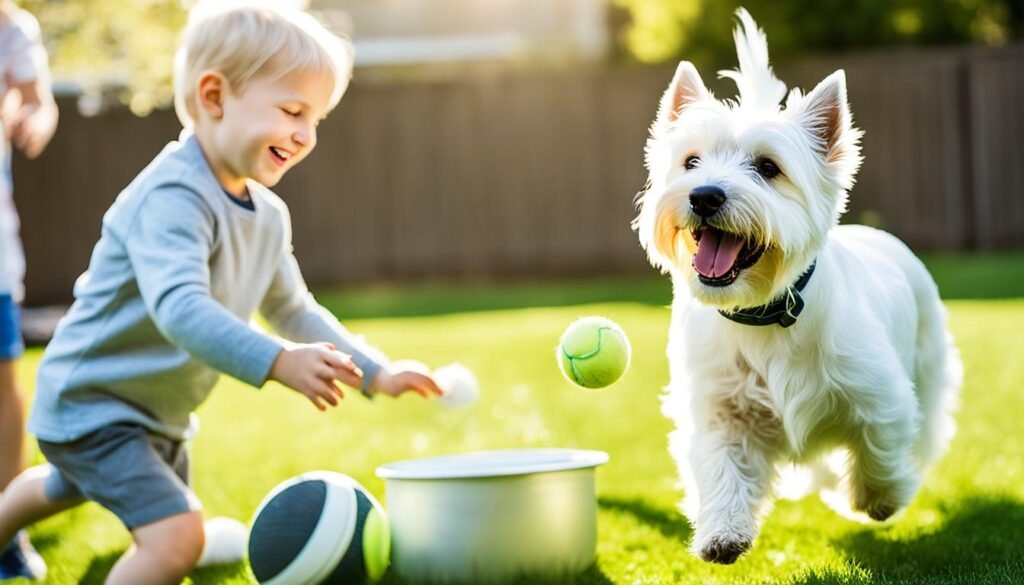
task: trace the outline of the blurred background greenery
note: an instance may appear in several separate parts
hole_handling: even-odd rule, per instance
[[[773,55],[784,59],[802,53],[901,46],[970,44],[999,45],[1024,36],[1024,0],[609,0],[581,0],[604,9],[611,31],[612,45],[606,56],[610,60],[658,63],[684,58],[708,66],[720,67],[733,63],[732,14],[739,5],[748,8],[765,30],[770,30]],[[71,80],[89,92],[115,86],[118,98],[140,115],[171,103],[170,64],[178,35],[187,18],[186,9],[196,0],[21,0],[20,4],[37,15],[44,30],[55,73],[59,79]],[[313,0],[310,9],[337,14],[366,3],[359,0]],[[480,0],[451,0],[433,3],[437,10],[459,14]],[[582,3],[575,0],[539,0],[545,3]],[[538,0],[515,0],[505,3],[527,5]],[[358,22],[354,30],[343,31],[359,38]]]
[[[658,62],[680,58],[715,64],[732,64],[734,51],[731,38],[732,14],[739,5],[747,8],[770,34],[773,55],[786,57],[801,52],[815,52],[912,45],[940,45],[974,43],[990,45],[1005,43],[1024,34],[1024,2],[1013,0],[708,0],[687,1],[658,0],[614,0],[628,12],[629,20],[622,38],[629,54],[644,62]]]

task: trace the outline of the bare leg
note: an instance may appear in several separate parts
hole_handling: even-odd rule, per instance
[[[5,490],[8,484],[24,469],[25,463],[24,447],[25,443],[25,411],[23,397],[16,375],[16,360],[0,360],[0,491]]]
[[[107,578],[106,585],[177,585],[193,570],[203,550],[205,539],[202,512],[196,511],[179,514],[133,529],[134,544],[118,561]]]
[[[74,498],[52,501],[46,497],[44,490],[45,482],[52,470],[48,464],[29,468],[11,481],[0,500],[0,543],[8,543],[19,530],[33,523],[46,518],[83,502],[83,498]]]

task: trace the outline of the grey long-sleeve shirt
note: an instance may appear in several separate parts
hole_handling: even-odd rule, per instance
[[[249,327],[251,316],[258,310],[280,336],[295,342],[327,341],[351,356],[364,373],[364,385],[369,383],[381,368],[379,353],[350,333],[309,294],[292,252],[290,219],[285,203],[268,189],[250,180],[248,188],[255,209],[248,209],[231,200],[213,176],[195,136],[183,135],[182,141],[170,143],[119,196],[103,218],[101,238],[94,249],[88,270],[75,282],[75,302],[57,328],[40,365],[29,431],[48,442],[68,442],[113,422],[136,422],[170,438],[185,438],[195,432],[194,410],[206,399],[221,371],[256,387],[262,386],[282,345],[279,340]]]

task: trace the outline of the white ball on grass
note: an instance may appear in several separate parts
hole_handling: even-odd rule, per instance
[[[213,565],[238,563],[245,558],[248,535],[248,530],[245,524],[236,519],[227,517],[216,517],[205,521],[205,528],[206,540],[204,550],[196,566],[201,567]]]
[[[433,376],[443,393],[437,400],[447,407],[464,407],[475,403],[479,397],[479,385],[476,377],[473,372],[460,363],[452,363],[436,369]]]

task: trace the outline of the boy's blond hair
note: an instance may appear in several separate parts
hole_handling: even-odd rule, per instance
[[[197,116],[196,87],[200,74],[212,70],[221,73],[226,79],[233,93],[243,93],[248,82],[257,76],[276,79],[298,70],[310,70],[332,74],[335,88],[329,104],[330,110],[338,103],[347,88],[352,72],[354,52],[350,43],[327,30],[316,18],[285,1],[202,0],[192,9],[174,63],[175,110],[183,126],[191,129]]]

